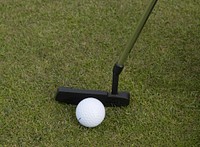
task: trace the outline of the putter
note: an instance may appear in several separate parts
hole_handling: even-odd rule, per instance
[[[81,101],[86,98],[91,97],[95,98],[101,101],[104,105],[104,106],[109,107],[113,106],[115,107],[128,106],[130,102],[130,93],[128,92],[118,92],[118,88],[119,76],[122,71],[124,67],[124,63],[127,59],[127,58],[142,30],[145,24],[155,5],[157,1],[158,0],[150,0],[149,4],[139,22],[127,46],[120,56],[118,61],[115,64],[113,68],[112,86],[112,90],[111,93],[105,91],[93,90],[88,90],[78,89],[63,87],[59,87],[57,91],[56,97],[56,101],[65,103],[73,105],[76,105]]]

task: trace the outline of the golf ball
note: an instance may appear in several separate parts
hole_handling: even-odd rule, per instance
[[[80,124],[86,127],[90,127],[89,128],[98,126],[104,120],[105,116],[105,108],[103,104],[98,99],[92,98],[88,98],[84,99],[77,105],[76,110],[76,117]]]

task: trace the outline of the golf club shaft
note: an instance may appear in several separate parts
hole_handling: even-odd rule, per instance
[[[128,56],[128,55],[133,47],[142,30],[146,22],[154,7],[157,1],[158,0],[151,0],[145,12],[139,22],[136,28],[134,33],[133,34],[132,38],[130,39],[129,43],[126,48],[121,55],[117,63],[119,65],[123,67],[124,66],[124,62],[125,62]]]

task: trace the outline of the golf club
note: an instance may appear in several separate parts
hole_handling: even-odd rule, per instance
[[[114,107],[121,106],[128,106],[130,102],[130,93],[128,92],[118,92],[118,88],[119,76],[122,71],[124,67],[124,62],[126,61],[129,54],[141,32],[145,24],[155,5],[157,1],[158,0],[151,0],[139,22],[127,46],[120,56],[118,61],[115,64],[113,68],[112,86],[112,90],[111,93],[105,91],[93,90],[86,90],[78,89],[63,87],[59,87],[57,91],[56,97],[56,101],[65,103],[73,105],[77,105],[78,103],[84,99],[89,97],[93,97],[101,101],[104,105],[105,106],[109,107],[110,106],[116,106]]]

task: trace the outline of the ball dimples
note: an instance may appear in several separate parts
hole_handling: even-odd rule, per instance
[[[104,120],[105,116],[105,108],[103,104],[98,100],[94,98],[87,98],[85,99],[84,99],[77,105],[76,110],[76,117],[80,124],[86,127],[95,127],[97,126]]]

